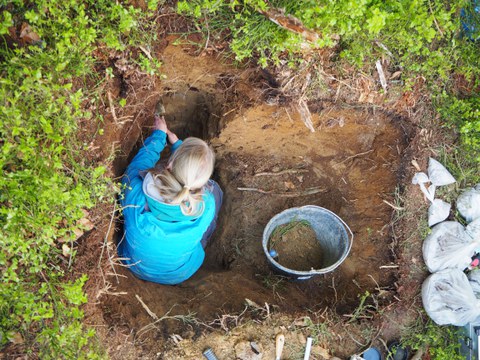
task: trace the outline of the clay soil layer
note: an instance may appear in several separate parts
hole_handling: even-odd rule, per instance
[[[107,154],[113,143],[118,142],[120,149],[114,163],[116,175],[120,176],[131,158],[150,131],[155,102],[160,97],[164,99],[169,127],[182,137],[197,136],[207,139],[216,152],[217,160],[214,176],[224,190],[224,201],[215,235],[206,250],[206,259],[200,270],[190,279],[176,286],[166,286],[139,280],[122,266],[115,266],[116,277],[111,270],[109,279],[115,289],[104,293],[97,304],[108,327],[136,339],[137,355],[164,354],[166,341],[174,334],[186,339],[196,338],[206,328],[197,324],[211,324],[226,314],[239,314],[244,310],[246,298],[256,304],[267,304],[278,313],[295,315],[318,311],[328,306],[339,314],[349,313],[358,303],[358,296],[379,287],[388,288],[395,274],[391,267],[380,268],[392,261],[388,230],[392,209],[385,201],[392,202],[401,174],[401,155],[408,141],[400,120],[374,106],[319,101],[311,107],[317,109],[312,118],[315,132],[309,132],[293,108],[259,102],[262,95],[261,83],[252,72],[231,67],[209,57],[197,57],[172,44],[172,39],[159,56],[166,79],[152,88],[137,91],[136,96],[145,98],[141,109],[135,108],[130,121],[118,126],[105,126],[105,136],[98,142],[99,154]],[[352,230],[354,237],[352,249],[344,263],[333,272],[302,282],[293,282],[279,276],[269,268],[261,244],[264,227],[273,216],[286,209],[305,205],[316,205],[329,209],[343,219]],[[97,232],[86,244],[96,241],[103,244],[105,233]],[[197,323],[187,325],[178,319],[193,314]],[[172,317],[148,327],[154,320],[151,314]],[[109,233],[113,245],[121,235],[121,222],[114,237]],[[89,252],[88,248],[79,248],[79,257]],[[197,355],[184,358],[201,358]]]

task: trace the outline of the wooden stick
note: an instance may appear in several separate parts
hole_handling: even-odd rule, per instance
[[[291,15],[290,14],[286,15],[283,9],[272,8],[267,10],[257,10],[262,14],[271,21],[283,28],[292,32],[299,34],[306,40],[310,42],[314,42],[319,39],[319,34],[309,29],[307,29],[299,19]]]
[[[116,124],[118,123],[118,120],[113,103],[112,95],[110,91],[107,92],[107,96],[109,103],[109,107],[113,118]]]
[[[305,125],[311,132],[315,132],[315,128],[314,130],[311,114],[311,113],[306,103],[303,99],[300,99],[298,103],[297,105],[296,103],[296,108],[302,119]]]
[[[387,83],[384,71],[380,60],[379,59],[376,63],[377,72],[378,72],[381,85],[385,92],[387,91]]]
[[[149,316],[151,316],[154,320],[158,320],[159,319],[157,315],[148,308],[148,307],[138,295],[136,294],[135,296],[142,306],[145,309]]]
[[[383,202],[391,207],[395,210],[400,211],[405,209],[402,207],[397,206],[392,204],[389,202],[385,200],[383,200]]]
[[[371,153],[373,150],[372,148],[371,150],[353,155],[346,158],[341,162],[339,163],[341,164],[351,159],[364,155]]]
[[[278,193],[273,190],[269,191],[257,188],[246,188],[240,187],[236,190],[242,191],[246,191],[255,192],[263,194],[267,194],[274,195],[282,197],[294,197],[310,195],[326,191],[325,189],[317,188],[311,188],[301,192],[290,192]]]
[[[305,173],[309,171],[308,169],[287,169],[276,172],[263,172],[257,173],[254,175],[255,177],[260,176],[276,176],[285,174],[296,173]]]

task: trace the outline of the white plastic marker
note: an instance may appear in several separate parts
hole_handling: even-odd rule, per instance
[[[276,337],[276,356],[275,360],[280,360],[283,350],[285,340],[285,336],[283,334],[279,333]]]
[[[311,348],[313,339],[311,337],[307,337],[307,341],[305,350],[304,359],[305,360],[309,360],[310,356]]]

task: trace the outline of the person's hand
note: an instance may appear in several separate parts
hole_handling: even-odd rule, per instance
[[[172,132],[169,130],[167,130],[167,136],[169,143],[173,145],[173,144],[179,140],[176,134]]]
[[[160,130],[166,133],[168,132],[168,130],[166,122],[164,116],[155,116],[154,119],[154,130]]]

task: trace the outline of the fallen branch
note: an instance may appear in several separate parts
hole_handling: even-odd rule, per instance
[[[317,188],[310,188],[300,192],[287,192],[279,193],[273,190],[269,190],[269,191],[257,188],[246,188],[240,187],[236,190],[243,191],[257,192],[257,193],[273,195],[283,197],[296,197],[310,195],[318,193],[325,192],[326,190],[327,189]]]
[[[175,320],[180,321],[187,324],[192,324],[201,325],[213,330],[211,326],[205,323],[201,322],[195,318],[195,312],[190,312],[185,315],[169,315],[175,305],[173,305],[171,309],[168,311],[161,317],[157,317],[155,321],[147,325],[140,329],[137,333],[137,338],[143,335],[147,332],[156,329],[158,330],[157,324],[165,320]],[[145,304],[144,308],[149,311]],[[136,298],[140,301],[139,297]],[[143,307],[144,303],[141,302]],[[152,315],[149,313],[150,317]],[[156,316],[153,312],[152,314]]]
[[[148,307],[143,301],[140,297],[140,296],[136,294],[135,296],[142,306],[145,309],[149,316],[151,316],[154,320],[158,320],[159,319],[157,315],[148,308]]]
[[[365,155],[370,153],[374,151],[373,150],[372,148],[371,150],[353,155],[346,158],[341,162],[339,163],[341,164],[351,159],[353,159],[357,157]]]
[[[382,200],[383,202],[391,207],[395,210],[400,211],[405,209],[402,207],[397,206],[392,204],[389,202],[385,200]]]
[[[144,47],[143,46],[139,46],[139,49],[143,51],[142,52],[146,55],[149,60],[152,60],[153,59],[149,50],[148,50]]]
[[[311,114],[311,113],[306,103],[303,99],[300,99],[298,103],[295,106],[300,115],[302,119],[302,120],[306,126],[311,132],[315,132],[315,128],[314,130]]]
[[[276,172],[262,172],[254,174],[255,177],[260,176],[277,176],[286,174],[297,173],[305,173],[309,171],[308,169],[286,169]]]
[[[378,72],[381,85],[385,92],[387,91],[387,83],[384,71],[380,60],[379,59],[376,63],[377,72]]]
[[[118,124],[118,120],[113,103],[112,95],[110,91],[108,91],[107,94],[107,99],[108,97],[110,111],[114,120],[116,124]]]
[[[399,266],[397,265],[383,265],[378,268],[383,269],[390,269],[399,268]]]
[[[276,24],[281,27],[287,30],[300,35],[309,42],[314,43],[319,39],[320,35],[316,32],[305,27],[301,20],[290,14],[286,14],[284,9],[275,8],[271,8],[266,10],[262,10],[258,9],[257,11],[263,15],[268,19]],[[339,35],[332,35],[332,40],[339,40]]]

